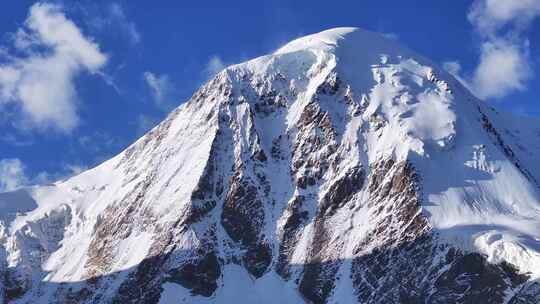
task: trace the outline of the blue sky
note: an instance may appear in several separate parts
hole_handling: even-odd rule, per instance
[[[338,26],[354,26],[384,33],[437,62],[453,72],[489,103],[500,109],[530,116],[540,116],[540,77],[534,77],[540,70],[540,5],[538,0],[368,1],[311,1],[161,1],[157,4],[149,1],[11,1],[4,3],[0,15],[0,190],[11,189],[20,185],[56,180],[95,165],[119,152],[167,115],[169,111],[187,100],[194,90],[224,66],[269,53],[293,38]]]

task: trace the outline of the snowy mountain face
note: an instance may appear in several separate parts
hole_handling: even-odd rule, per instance
[[[199,90],[163,122],[116,157],[95,168],[64,181],[0,194],[1,293],[5,303],[513,303],[540,303],[540,121],[501,114],[473,96],[458,81],[426,59],[377,34],[353,28],[337,28],[295,40],[273,53],[226,69]]]

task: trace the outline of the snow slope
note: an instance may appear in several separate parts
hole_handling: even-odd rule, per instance
[[[432,63],[397,46],[394,41],[385,39],[377,34],[349,28],[331,30],[300,38],[279,49],[276,54],[292,53],[308,49],[313,52],[329,52],[336,55],[335,61],[347,62],[336,69],[343,79],[359,92],[366,92],[370,103],[363,115],[367,118],[379,114],[388,123],[384,130],[368,143],[368,162],[371,163],[385,154],[393,154],[397,160],[411,159],[424,178],[423,188],[426,199],[423,210],[430,220],[431,225],[444,236],[466,248],[487,254],[490,261],[497,262],[507,260],[538,277],[540,273],[539,255],[540,247],[540,204],[536,180],[540,178],[538,155],[540,151],[540,119],[528,119],[531,123],[523,123],[523,119],[500,114],[478,101],[449,75],[438,68]],[[505,139],[505,143],[522,158],[533,178],[528,180],[513,163],[508,161],[500,147],[492,143],[486,131],[478,126],[479,112],[485,113],[494,121]],[[425,90],[418,92],[417,88],[426,86],[425,82],[433,82]],[[372,71],[372,75],[366,73],[367,68]]]
[[[498,112],[473,96],[459,82],[435,64],[379,34],[353,28],[337,28],[294,40],[273,53],[225,69],[167,117],[163,122],[117,156],[73,178],[45,186],[36,186],[0,194],[0,234],[4,301],[11,303],[95,302],[146,303],[350,303],[417,303],[537,303],[540,299],[540,119],[520,118]]]

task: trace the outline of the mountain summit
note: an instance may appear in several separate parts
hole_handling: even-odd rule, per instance
[[[272,54],[224,69],[158,125],[119,155],[75,177],[49,185],[30,187],[0,194],[2,297],[6,303],[512,303],[540,303],[540,121],[501,114],[476,98],[453,77],[429,61],[381,35],[355,28],[337,28],[294,40]]]

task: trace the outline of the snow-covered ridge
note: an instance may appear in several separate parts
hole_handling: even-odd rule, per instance
[[[344,27],[342,28],[337,28],[331,29],[318,33],[302,37],[294,40],[279,48],[274,54],[282,54],[294,52],[298,51],[313,50],[327,50],[336,47],[341,40],[345,40],[345,37],[350,34],[360,31],[366,33],[368,32],[356,28],[348,27]]]
[[[428,60],[376,33],[354,28],[337,28],[294,40],[273,53],[227,68],[198,90],[189,101],[172,112],[167,119],[120,154],[97,167],[65,181],[0,194],[0,225],[4,299],[11,303],[31,303],[42,301],[177,303],[225,303],[246,301],[245,291],[254,292],[247,298],[274,301],[274,289],[284,289],[280,303],[341,303],[350,302],[375,303],[383,297],[392,302],[418,301],[431,303],[464,302],[490,298],[493,303],[536,303],[535,282],[540,276],[540,121],[534,118],[522,125],[520,119],[496,111],[477,99],[447,73]],[[533,294],[530,302],[516,302]]]

